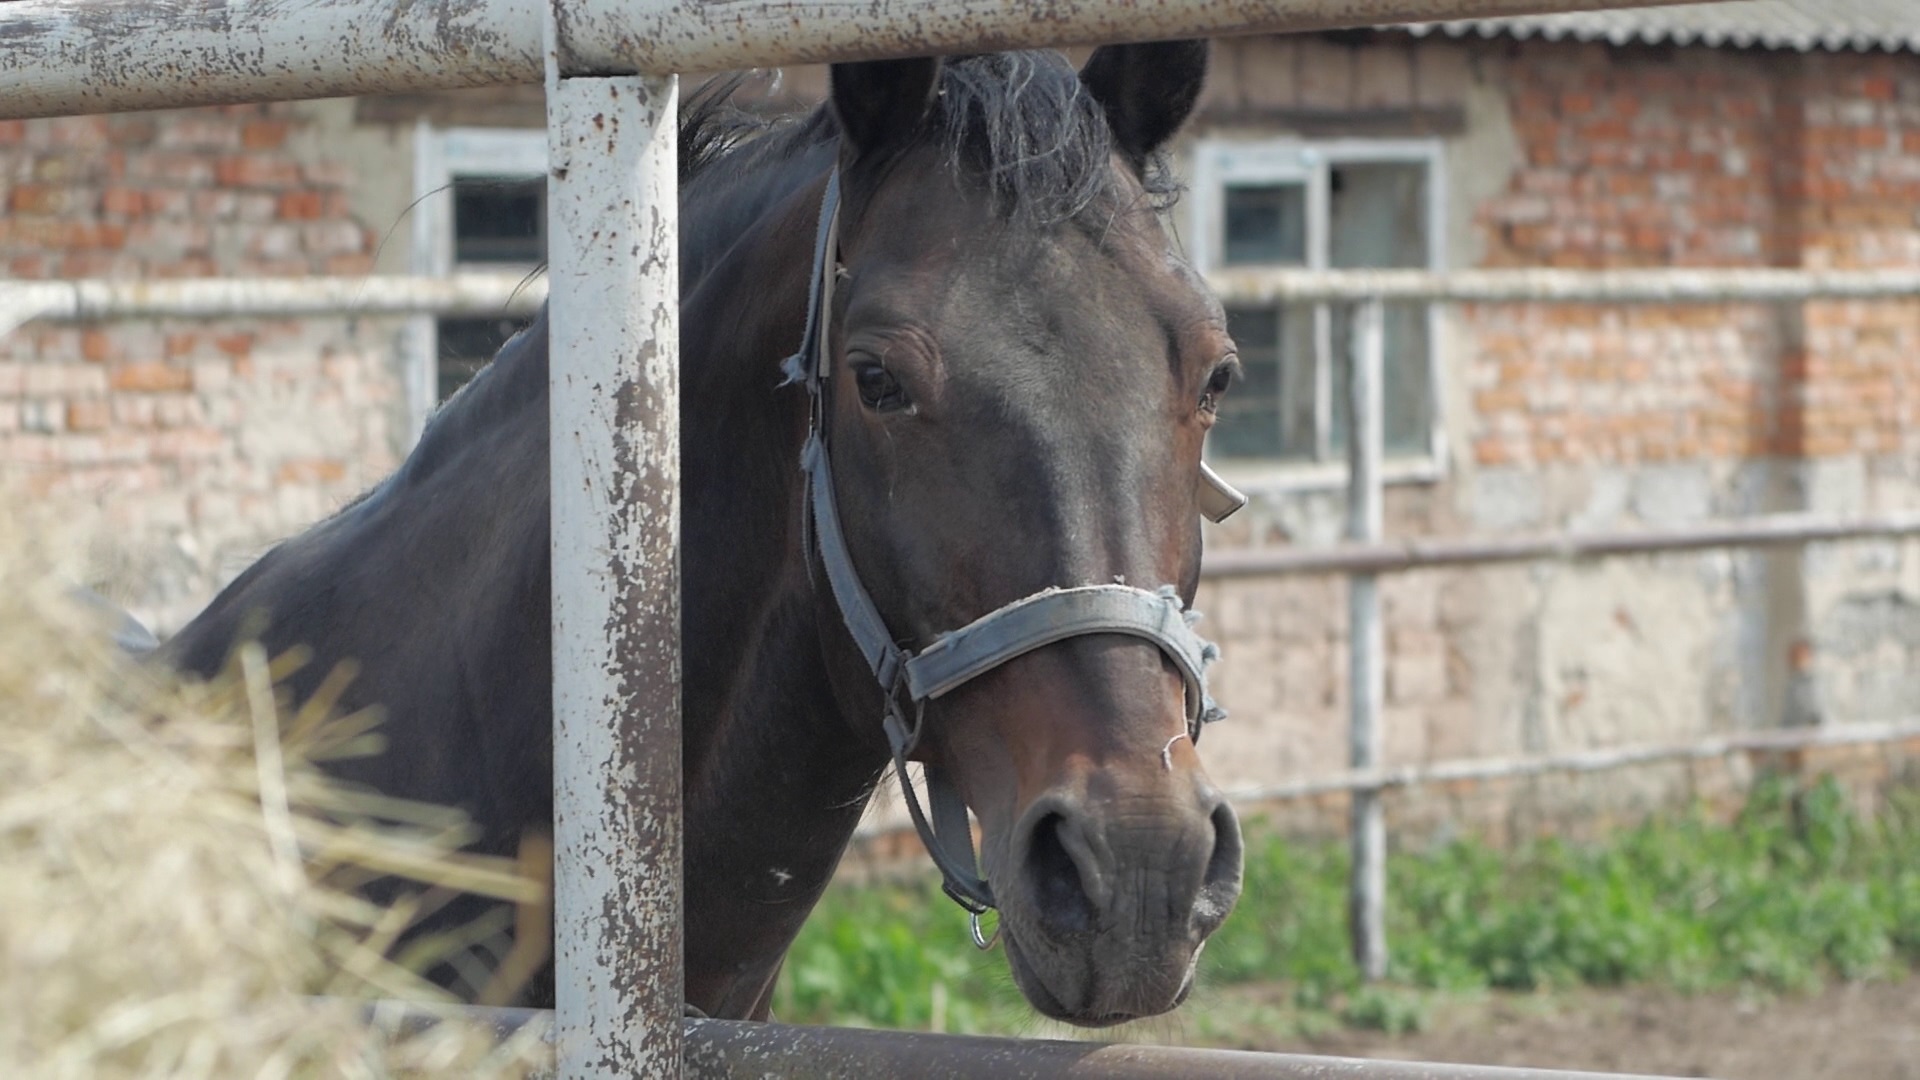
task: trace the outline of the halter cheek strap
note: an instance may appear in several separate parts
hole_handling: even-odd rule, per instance
[[[844,625],[875,677],[885,699],[883,724],[911,820],[942,875],[946,893],[975,916],[975,943],[990,944],[978,934],[977,915],[996,906],[992,890],[979,872],[964,800],[943,765],[924,765],[929,805],[924,809],[907,773],[907,760],[922,739],[925,705],[1018,656],[1068,638],[1109,632],[1134,636],[1155,644],[1182,675],[1188,736],[1197,740],[1202,726],[1225,715],[1207,694],[1205,672],[1219,651],[1192,631],[1198,613],[1185,611],[1173,585],[1151,591],[1115,584],[1046,589],[1004,606],[944,635],[916,655],[897,645],[854,566],[838,513],[826,436],[828,373],[825,359],[835,273],[840,183],[837,168],[828,179],[817,224],[806,328],[801,349],[783,364],[788,383],[805,383],[811,398],[811,425],[801,460],[808,490],[803,532],[808,549],[817,549]],[[1221,495],[1213,504],[1232,501]]]

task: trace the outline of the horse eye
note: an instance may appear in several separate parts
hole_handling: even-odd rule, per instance
[[[909,408],[911,403],[895,377],[882,366],[876,363],[861,363],[854,366],[854,375],[859,396],[865,408],[878,412],[893,412]]]
[[[1220,399],[1229,388],[1238,369],[1238,360],[1230,357],[1216,366],[1210,376],[1200,400],[1200,409],[1211,413],[1216,410]]]

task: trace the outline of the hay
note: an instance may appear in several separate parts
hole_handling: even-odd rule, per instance
[[[255,646],[239,651],[232,674],[210,685],[182,685],[121,657],[97,614],[72,603],[64,589],[84,568],[62,563],[87,547],[0,488],[0,686],[0,1077],[522,1076],[551,1062],[536,1028],[502,1041],[488,1031],[453,1020],[410,1033],[372,1021],[358,1004],[314,998],[448,1000],[389,956],[400,933],[423,907],[452,888],[537,903],[541,887],[504,862],[454,853],[470,832],[456,813],[357,793],[327,781],[315,762],[372,748],[374,718],[329,716],[332,690],[294,710],[273,685],[299,657],[268,658]],[[379,872],[427,882],[411,900],[389,910],[368,904],[349,888]]]

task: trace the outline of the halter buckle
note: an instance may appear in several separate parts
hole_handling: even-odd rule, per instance
[[[954,895],[953,890],[947,889],[948,895],[969,909],[969,925],[971,938],[977,949],[987,951],[997,942],[1001,934],[1004,923],[1003,919],[997,920],[991,935],[982,935],[981,922],[982,910],[973,910],[967,900]]]

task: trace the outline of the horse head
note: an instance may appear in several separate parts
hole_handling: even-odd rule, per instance
[[[997,906],[1014,981],[1041,1013],[1081,1025],[1105,1025],[1160,1013],[1185,1000],[1202,944],[1230,912],[1240,888],[1241,842],[1235,814],[1206,777],[1193,740],[1209,703],[1182,617],[1201,572],[1202,445],[1236,365],[1223,314],[1159,219],[1172,191],[1159,154],[1195,106],[1207,62],[1203,42],[1103,47],[1077,73],[1058,55],[1017,53],[947,64],[930,58],[834,66],[830,105],[840,130],[833,229],[821,232],[816,433],[832,460],[813,480],[826,485],[843,558],[902,657],[919,656],[1000,609],[1059,590],[1085,590],[1129,620],[1171,619],[1164,634],[1081,628],[1061,637],[1031,630],[1025,644],[936,692],[906,691],[875,658],[844,647],[851,618],[830,564],[816,567],[836,695],[870,738],[869,717],[895,716],[894,746],[944,779],[981,821],[983,876],[972,902]],[[1062,603],[1026,620],[1057,624],[1085,614]]]

